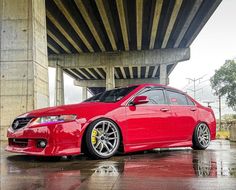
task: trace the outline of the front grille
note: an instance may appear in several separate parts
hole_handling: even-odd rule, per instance
[[[25,126],[31,121],[32,117],[29,118],[29,117],[25,118],[18,118],[14,120],[12,124],[12,128],[15,130],[19,129]]]

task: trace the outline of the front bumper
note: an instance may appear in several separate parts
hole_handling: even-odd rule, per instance
[[[21,153],[32,155],[49,156],[60,156],[73,155],[77,155],[81,153],[81,141],[82,137],[81,132],[81,127],[79,123],[75,121],[70,122],[45,125],[41,126],[28,126],[24,128],[15,131],[11,128],[9,128],[7,133],[8,141],[8,145],[5,150],[10,152]],[[47,142],[46,148],[40,148],[38,145],[39,140],[43,140]]]

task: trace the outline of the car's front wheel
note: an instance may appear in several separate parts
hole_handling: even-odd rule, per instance
[[[113,121],[106,119],[99,119],[91,124],[88,128],[86,134],[86,143],[87,153],[94,158],[98,159],[103,158],[108,158],[114,155],[116,152],[119,146],[120,142],[120,133],[118,127]]]
[[[209,146],[210,142],[210,131],[208,127],[205,123],[201,123],[195,128],[193,136],[193,144],[192,148],[198,150],[203,150],[207,148]]]

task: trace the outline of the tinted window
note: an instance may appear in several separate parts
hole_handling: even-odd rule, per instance
[[[138,86],[130,86],[132,87],[121,88],[110,90],[104,92],[94,96],[84,101],[87,102],[94,102],[92,101],[101,102],[116,102],[120,100],[127,95],[137,87]]]
[[[165,100],[163,90],[159,89],[150,89],[138,95],[143,96],[147,96],[149,100],[148,104],[165,104]]]
[[[195,103],[187,97],[186,96],[188,104],[189,105],[195,105]]]
[[[188,105],[187,99],[186,99],[185,95],[175,92],[171,91],[167,91],[167,96],[168,94],[170,104],[173,105]]]

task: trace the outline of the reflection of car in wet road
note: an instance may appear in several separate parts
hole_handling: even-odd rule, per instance
[[[107,158],[113,155],[118,151],[129,152],[139,151],[157,148],[172,147],[191,147],[194,149],[206,149],[211,140],[215,139],[216,122],[213,112],[210,108],[204,107],[187,95],[180,91],[169,87],[155,84],[145,84],[143,85],[131,86],[123,88],[113,89],[97,95],[79,104],[55,107],[42,109],[29,112],[18,117],[14,120],[12,125],[8,130],[9,145],[5,149],[12,152],[24,153],[34,155],[54,156],[73,155],[77,155],[84,152],[93,157],[98,158]]]
[[[216,190],[229,189],[235,189],[236,183],[236,143],[225,141],[217,141],[211,143],[209,149],[202,151],[189,149],[173,151],[154,151],[140,154],[132,154],[121,156],[115,156],[107,160],[91,160],[83,156],[73,156],[70,160],[63,158],[60,161],[56,162],[48,158],[43,158],[32,156],[18,155],[14,155],[1,151],[1,178],[2,184],[1,188],[5,190],[22,189],[45,189],[54,190],[89,189],[179,189],[183,190],[188,189],[212,189]]]

